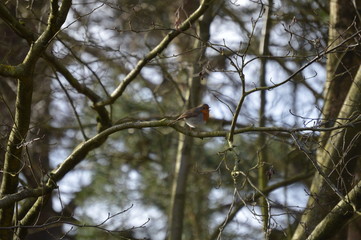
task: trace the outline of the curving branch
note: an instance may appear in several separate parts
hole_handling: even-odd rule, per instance
[[[156,47],[147,54],[144,58],[139,61],[135,67],[122,81],[117,88],[116,88],[108,99],[100,102],[95,105],[97,107],[111,104],[115,102],[123,93],[128,85],[134,80],[146,64],[153,59],[159,54],[168,46],[170,42],[180,34],[190,28],[195,21],[204,14],[204,13],[208,8],[212,1],[213,0],[203,0],[200,5],[198,9],[192,14],[179,26],[178,30],[174,30],[170,31]]]
[[[171,127],[183,134],[188,136],[201,138],[222,137],[226,137],[229,131],[222,131],[200,132],[189,130],[189,128],[176,125],[170,125],[175,121],[167,119],[161,119],[161,120],[137,122],[131,122],[115,125],[101,132],[95,136],[79,144],[61,165],[50,173],[50,177],[48,183],[56,182],[60,180],[82,160],[83,160],[88,153],[103,143],[104,139],[105,139],[112,134],[123,130],[130,129],[156,128],[159,127]],[[353,128],[356,122],[361,122],[360,119],[341,126],[330,128],[300,128],[292,129],[277,127],[248,127],[236,130],[234,134],[239,134],[249,132],[285,132],[290,133],[306,131],[329,131],[344,128]]]

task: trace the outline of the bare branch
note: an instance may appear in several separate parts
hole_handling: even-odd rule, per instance
[[[212,1],[213,0],[203,0],[200,5],[198,9],[193,13],[179,26],[179,30],[173,30],[166,35],[161,42],[142,59],[140,60],[130,73],[126,76],[118,87],[112,93],[110,98],[104,101],[97,103],[96,107],[107,105],[114,103],[123,93],[128,85],[133,81],[143,68],[146,64],[154,58],[166,48],[171,41],[184,31],[186,31],[199,17],[203,15],[208,8]]]

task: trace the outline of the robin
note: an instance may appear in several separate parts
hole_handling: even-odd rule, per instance
[[[200,126],[204,124],[209,118],[209,113],[210,109],[209,105],[205,104],[198,105],[200,106],[188,110],[179,116],[173,123],[183,119],[190,128],[195,128]]]

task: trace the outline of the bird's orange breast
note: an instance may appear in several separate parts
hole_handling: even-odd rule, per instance
[[[209,110],[202,110],[203,115],[203,119],[204,121],[208,121],[209,117]]]

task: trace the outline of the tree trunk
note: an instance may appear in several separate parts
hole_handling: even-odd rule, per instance
[[[265,6],[265,11],[263,17],[263,26],[259,52],[261,64],[260,69],[260,87],[265,87],[268,85],[266,84],[267,78],[266,73],[267,60],[265,56],[269,55],[269,49],[268,51],[270,37],[272,8],[273,2],[272,0],[268,0],[268,6]],[[268,161],[267,158],[267,149],[266,134],[260,133],[258,140],[258,167],[258,182],[259,188],[262,192],[267,186],[267,181],[266,170],[268,166],[266,165]],[[263,219],[263,228],[265,235],[265,239],[268,239],[269,219],[269,211],[270,211],[266,197],[260,197],[260,206]],[[266,103],[267,105],[266,91],[262,90],[260,93],[259,127],[266,127]]]
[[[323,110],[326,126],[345,124],[353,120],[360,113],[360,109],[357,103],[361,101],[361,96],[357,93],[360,85],[356,81],[355,77],[361,63],[360,50],[360,46],[355,47],[351,47],[356,41],[352,39],[344,45],[345,47],[336,52],[329,55],[327,63],[327,80],[325,90],[325,102]],[[324,173],[339,191],[343,195],[350,190],[355,164],[359,153],[360,143],[358,136],[359,125],[355,125],[355,127],[329,132],[321,133],[321,145],[318,149],[316,160]],[[310,191],[310,196],[306,210],[295,232],[293,239],[304,239],[312,232],[314,228],[334,207],[340,199],[330,187],[319,173],[316,173]],[[351,0],[345,1],[340,0],[330,1],[330,17],[329,40],[329,47],[335,46],[343,41],[348,37],[355,33],[355,29],[352,25],[358,16]]]

